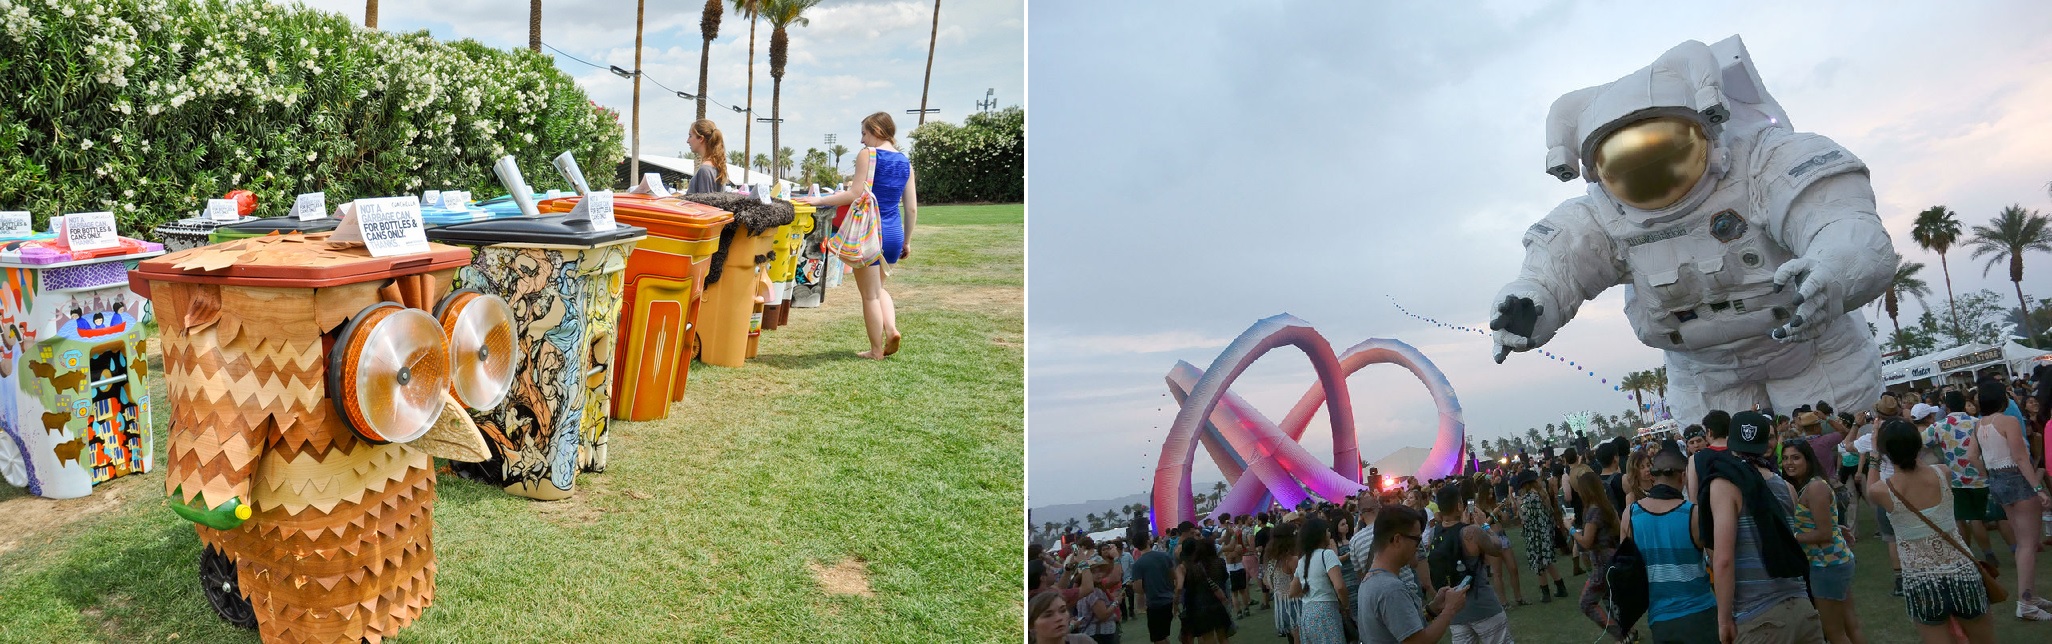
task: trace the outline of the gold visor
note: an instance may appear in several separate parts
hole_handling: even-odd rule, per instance
[[[1708,163],[1709,143],[1700,125],[1683,117],[1656,117],[1627,125],[1611,133],[1597,146],[1594,157],[1595,170],[1606,191],[1619,201],[1641,210],[1658,210],[1672,205],[1688,194],[1705,175]]]

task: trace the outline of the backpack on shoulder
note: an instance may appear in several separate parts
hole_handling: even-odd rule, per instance
[[[1463,542],[1461,537],[1468,524],[1458,523],[1451,526],[1438,528],[1435,532],[1427,557],[1428,570],[1434,588],[1444,588],[1459,584],[1462,579],[1478,572],[1469,569]]]

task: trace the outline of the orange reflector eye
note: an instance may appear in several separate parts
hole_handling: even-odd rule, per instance
[[[419,438],[431,428],[443,409],[442,395],[450,389],[449,357],[441,325],[425,311],[408,308],[385,301],[362,311],[343,327],[337,347],[329,354],[327,380],[330,396],[358,436],[375,443],[406,442]]]
[[[448,340],[452,393],[464,407],[480,410],[495,409],[510,392],[520,359],[515,333],[513,312],[509,304],[500,297],[466,289],[453,293],[436,306],[436,314]]]

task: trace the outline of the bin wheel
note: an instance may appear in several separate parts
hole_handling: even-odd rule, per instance
[[[257,625],[252,605],[240,592],[236,564],[232,559],[209,544],[200,554],[199,573],[203,591],[217,615],[230,624],[245,629],[255,629]]]
[[[449,465],[453,473],[462,478],[495,487],[504,487],[508,484],[504,472],[504,460],[496,443],[487,440],[487,450],[490,455],[485,460],[473,463],[469,462],[450,461]]]

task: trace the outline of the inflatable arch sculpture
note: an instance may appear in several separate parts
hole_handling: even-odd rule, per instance
[[[1394,339],[1368,339],[1335,356],[1328,341],[1307,323],[1287,314],[1261,320],[1240,335],[1204,370],[1180,361],[1165,378],[1180,406],[1157,467],[1153,495],[1156,532],[1196,517],[1191,489],[1191,469],[1197,445],[1203,445],[1230,483],[1230,489],[1213,513],[1248,514],[1259,510],[1269,498],[1290,507],[1315,495],[1332,501],[1364,490],[1351,401],[1345,377],[1371,364],[1396,364],[1405,367],[1427,387],[1435,402],[1440,427],[1432,450],[1415,475],[1423,481],[1453,473],[1464,456],[1464,425],[1458,401],[1444,374],[1415,348]],[[1298,347],[1309,357],[1318,380],[1277,424],[1228,389],[1239,374],[1270,350],[1285,345]],[[1334,433],[1333,465],[1327,467],[1299,443],[1311,417],[1324,405]]]

